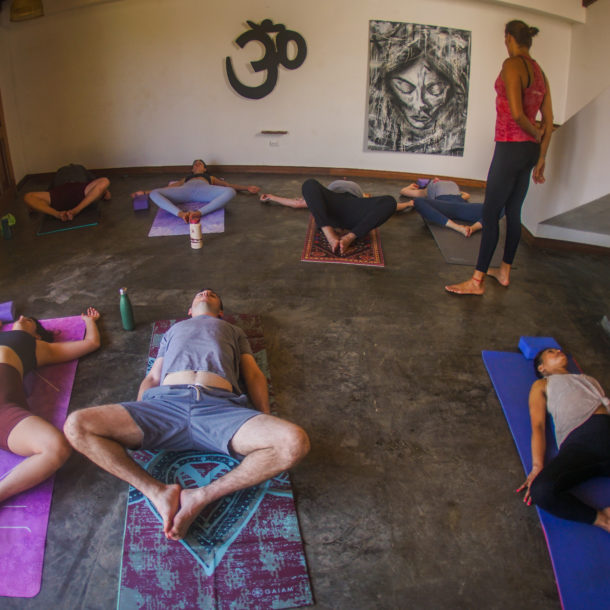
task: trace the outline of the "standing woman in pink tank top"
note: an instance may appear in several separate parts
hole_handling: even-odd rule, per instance
[[[464,282],[446,286],[446,290],[453,293],[482,295],[484,291],[485,274],[492,276],[503,286],[509,286],[510,272],[521,234],[521,209],[527,192],[532,171],[535,184],[544,182],[545,159],[553,128],[553,116],[549,84],[541,68],[529,53],[533,38],[539,30],[517,20],[505,24],[505,43],[509,56],[504,62],[495,84],[497,113],[495,135],[496,146],[488,174],[482,218],[483,227],[481,244],[476,267],[473,276]],[[503,259],[500,268],[488,269],[498,241],[500,216],[504,207],[506,216],[507,228]],[[537,121],[537,112],[541,113],[541,121]]]

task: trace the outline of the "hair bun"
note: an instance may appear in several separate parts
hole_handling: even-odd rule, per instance
[[[539,29],[535,27],[529,27],[529,32],[530,36],[534,37],[535,36],[539,33]]]

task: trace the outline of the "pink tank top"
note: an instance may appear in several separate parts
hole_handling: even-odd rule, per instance
[[[504,82],[500,74],[495,83],[495,89],[497,93],[496,102],[496,108],[497,114],[495,132],[495,141],[504,142],[515,142],[536,141],[534,137],[523,130],[512,118]],[[534,75],[533,82],[523,91],[522,98],[523,109],[528,119],[533,123],[542,104],[546,91],[546,85],[542,71],[537,62],[530,58],[522,58],[531,63]]]

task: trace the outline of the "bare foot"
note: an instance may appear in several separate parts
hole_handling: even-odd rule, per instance
[[[198,488],[196,489],[183,489],[180,494],[180,507],[173,520],[173,525],[169,531],[168,538],[175,540],[179,540],[185,537],[190,526],[208,502],[205,499],[205,488]]]
[[[163,523],[163,530],[166,537],[170,539],[170,532],[173,528],[175,516],[179,510],[182,488],[176,483],[171,485],[165,485],[156,493],[149,495],[148,497],[155,507],[162,519]]]
[[[610,507],[607,507],[597,512],[597,515],[593,525],[599,527],[609,533],[610,533]]]
[[[471,234],[471,231],[469,226],[462,225],[458,223],[455,223],[455,227],[452,227],[453,229],[468,238]]]
[[[340,239],[335,230],[331,227],[327,226],[328,227],[322,227],[322,231],[326,238],[328,242],[333,253],[337,253],[340,246]]]
[[[342,236],[339,242],[340,252],[341,255],[345,255],[350,246],[356,238],[356,234],[349,232]]]
[[[464,282],[458,284],[450,285],[445,286],[445,290],[451,293],[460,294],[483,295],[484,293],[483,280],[478,280],[472,277],[470,279]]]
[[[147,194],[146,193],[146,192],[142,190],[141,190],[131,193],[130,197],[135,198],[139,196]]]
[[[412,209],[414,206],[414,202],[412,199],[405,202],[399,202],[397,203],[396,212],[401,212]]]
[[[504,272],[502,268],[493,268],[488,270],[486,274],[494,278],[503,286],[508,287],[510,283],[508,273]]]

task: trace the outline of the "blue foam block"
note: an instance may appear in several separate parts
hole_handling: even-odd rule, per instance
[[[421,178],[416,180],[416,184],[421,188],[424,188],[429,184],[430,180],[431,179],[425,178]]]
[[[561,349],[560,345],[551,337],[538,337],[522,336],[520,338],[518,346],[526,359],[533,360],[535,357],[542,349],[553,348]]]
[[[536,508],[546,539],[554,571],[561,603],[565,610],[607,610],[610,605],[610,579],[607,572],[610,561],[610,535],[599,528],[585,524],[564,520]],[[510,352],[482,351],[483,359],[499,399],[513,437],[526,474],[531,471],[531,428],[528,404],[529,389],[536,379],[531,361],[526,359],[521,353]],[[610,483],[607,478],[597,478],[589,481],[575,489],[575,493],[585,502],[598,508],[610,505]],[[547,461],[557,453],[553,432],[552,421],[549,417],[547,427]],[[574,363],[570,361],[569,369],[574,372],[580,372]],[[523,481],[517,481],[509,484],[517,485]]]
[[[134,211],[144,210],[148,210],[149,206],[148,195],[144,194],[143,195],[139,195],[133,198],[133,207]]]
[[[3,303],[0,303],[0,322],[12,322],[15,318],[15,312],[14,303],[11,301]]]

